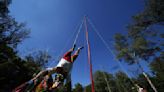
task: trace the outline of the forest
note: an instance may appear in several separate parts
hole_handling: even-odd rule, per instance
[[[100,70],[93,73],[95,92],[139,92],[137,88],[138,86],[144,88],[146,91],[143,92],[164,92],[164,30],[163,32],[164,24],[164,0],[145,0],[145,5],[144,9],[140,12],[131,17],[132,22],[125,26],[127,30],[125,34],[121,33],[114,34],[114,47],[116,52],[115,54],[118,62],[126,62],[129,66],[136,65],[138,69],[135,76],[130,77],[122,70],[115,73],[110,73]],[[29,80],[33,77],[45,67],[48,62],[51,58],[51,55],[45,51],[38,51],[34,54],[30,54],[22,58],[18,53],[17,46],[21,44],[24,40],[29,38],[31,30],[27,28],[25,23],[21,23],[17,21],[14,17],[10,15],[9,5],[12,4],[12,0],[0,0],[0,81],[1,85],[0,88],[0,92],[12,92],[13,89],[25,82]],[[72,86],[72,92],[92,92],[91,84],[85,86],[79,83]],[[147,73],[143,70],[142,62],[147,63],[149,68],[151,72]],[[64,85],[64,86],[54,92],[68,92],[66,88],[67,84]],[[151,83],[148,81],[151,80]]]

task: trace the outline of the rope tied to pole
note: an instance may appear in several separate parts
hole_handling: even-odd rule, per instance
[[[130,76],[126,70],[125,68],[124,70],[124,68],[120,62],[116,57],[115,59],[115,52],[114,54],[113,50],[111,50],[110,46],[108,44],[104,39],[103,37],[99,32],[89,18],[88,21],[94,30],[92,31],[95,31],[96,35],[97,34],[100,39],[100,41],[101,39],[104,45],[105,45],[107,49],[112,55],[114,59],[118,64],[120,68],[124,71],[129,78],[132,84],[135,86],[135,82],[130,78]]]
[[[75,38],[73,44],[73,45],[76,44],[78,38],[83,24],[84,22],[83,20],[79,28]]]
[[[110,53],[114,56],[112,57],[115,57],[115,54],[114,53],[109,46],[102,36],[95,27],[92,22],[91,22],[88,18],[89,22],[93,28],[96,33],[102,41],[108,50],[110,52],[112,52]],[[142,67],[139,63],[138,61],[137,65],[138,63],[140,70],[141,68],[142,73],[150,85],[151,87],[154,91],[154,92],[158,92],[154,85],[153,84],[150,79],[144,71]],[[119,61],[119,60],[116,59],[116,58],[114,59],[119,62],[117,63],[124,69]],[[130,78],[131,82],[134,84],[133,80]],[[135,54],[134,53],[134,55],[135,55]]]

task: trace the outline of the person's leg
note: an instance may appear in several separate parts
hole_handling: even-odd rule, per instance
[[[49,71],[47,70],[44,70],[40,71],[33,79],[32,77],[32,81],[34,81],[39,78],[43,77],[48,74]]]
[[[75,54],[71,56],[71,57],[72,60],[70,61],[74,62],[78,56],[82,48],[83,49],[85,47],[79,47],[78,50],[74,53]]]
[[[73,45],[73,47],[66,52],[63,57],[64,58],[71,57],[71,54],[74,50],[76,46],[77,45]]]

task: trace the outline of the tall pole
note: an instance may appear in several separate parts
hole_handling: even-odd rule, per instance
[[[88,54],[88,61],[90,69],[90,76],[91,82],[92,92],[95,92],[94,87],[93,75],[92,70],[92,64],[91,59],[90,46],[89,40],[88,33],[87,20],[85,15],[84,20],[85,27],[86,35],[87,46]]]
[[[134,54],[134,56],[132,56],[136,58],[136,62],[138,66],[142,72],[142,73],[146,79],[148,83],[149,83],[151,87],[154,91],[154,92],[158,92],[156,88],[146,73],[145,73],[143,68],[139,62],[139,58],[135,55],[135,51]]]
[[[106,82],[107,86],[109,92],[112,92],[109,84],[108,81],[107,77],[103,71],[103,75]]]

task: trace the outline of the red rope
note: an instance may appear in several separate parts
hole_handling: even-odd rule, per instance
[[[84,17],[85,28],[86,32],[86,38],[88,51],[88,61],[90,68],[90,76],[91,82],[92,92],[95,92],[94,87],[93,75],[92,70],[92,64],[91,59],[90,46],[88,35],[88,30],[86,17]]]

